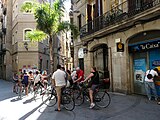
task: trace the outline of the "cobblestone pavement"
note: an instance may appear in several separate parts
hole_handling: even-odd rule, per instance
[[[115,93],[110,93],[111,97],[111,102],[110,106],[104,109],[95,108],[93,109],[89,109],[89,103],[87,102],[80,106],[78,106],[72,111],[67,111],[62,108],[62,112],[58,112],[54,111],[55,107],[47,107],[43,104],[40,96],[36,98],[36,100],[32,99],[33,95],[29,93],[29,96],[25,97],[22,98],[24,99],[18,99],[16,94],[12,93],[12,83],[1,80],[0,81],[0,120],[53,120],[160,120],[160,105],[157,105],[155,101],[148,101],[146,97],[147,96],[133,95],[126,95]]]

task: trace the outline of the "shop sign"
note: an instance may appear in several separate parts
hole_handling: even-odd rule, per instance
[[[140,47],[142,50],[146,50],[155,48],[159,48],[160,46],[160,42],[155,42],[157,43],[147,43],[143,45],[144,44],[140,45]]]
[[[116,42],[117,48],[117,52],[124,52],[124,44],[120,42],[118,42],[117,44]]]
[[[153,42],[149,42],[135,45],[129,47],[129,51],[132,52],[144,51],[157,48],[160,48],[160,41],[151,41]]]
[[[160,66],[160,60],[155,60],[152,62],[152,66]]]

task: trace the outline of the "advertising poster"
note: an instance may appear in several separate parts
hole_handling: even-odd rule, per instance
[[[138,82],[143,82],[144,80],[145,75],[146,67],[145,59],[135,59],[134,62],[134,80]]]

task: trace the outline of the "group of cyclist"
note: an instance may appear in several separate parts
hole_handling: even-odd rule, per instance
[[[53,83],[53,87],[54,85],[57,93],[58,99],[58,108],[55,109],[55,111],[61,111],[60,105],[61,97],[61,89],[65,86],[67,82],[66,81],[66,77],[69,82],[71,86],[73,84],[77,86],[78,86],[78,85],[87,81],[90,80],[90,85],[88,87],[89,91],[90,103],[90,108],[92,108],[96,105],[95,104],[93,101],[93,94],[96,88],[98,87],[99,83],[99,75],[96,69],[96,67],[92,67],[91,69],[91,73],[89,75],[85,80],[84,78],[84,74],[83,70],[81,70],[78,66],[77,68],[73,70],[72,75],[68,69],[65,73],[65,71],[64,68],[59,65],[57,67],[57,71],[54,72],[52,76]]]
[[[21,74],[19,75],[16,73],[14,73],[13,78],[14,85],[13,86],[13,92],[16,92],[16,86],[17,84],[20,88],[20,91],[22,91],[22,87],[24,84],[25,90],[25,95],[28,96],[28,88],[31,86],[33,86],[33,89],[36,89],[36,87],[38,84],[44,88],[45,89],[46,89],[45,82],[46,84],[49,77],[47,74],[47,72],[48,71],[44,70],[41,75],[40,72],[38,70],[34,73],[31,71],[28,72],[28,73],[25,71],[21,72]]]
[[[52,78],[52,86],[54,86],[56,90],[58,101],[58,108],[54,110],[59,111],[61,111],[60,105],[61,99],[61,90],[64,86],[68,86],[69,83],[69,86],[82,84],[83,83],[87,81],[89,81],[88,87],[89,91],[90,103],[90,108],[92,108],[96,105],[95,104],[93,100],[93,94],[95,90],[99,84],[99,74],[97,70],[96,71],[96,67],[92,67],[91,69],[91,73],[84,79],[84,74],[83,70],[82,70],[78,67],[75,69],[73,69],[72,74],[70,70],[67,70],[65,71],[64,67],[60,66],[62,65],[57,65],[57,69],[53,74],[51,78]],[[28,94],[28,86],[33,83],[35,88],[37,85],[38,84],[44,88],[46,88],[45,87],[43,83],[47,82],[47,81],[50,76],[46,74],[48,73],[45,71],[43,71],[41,75],[39,71],[38,72],[37,70],[35,74],[32,73],[34,72],[30,71],[29,73],[26,73],[25,70],[23,74],[22,72],[19,78],[16,72],[13,77],[13,79],[17,85],[18,83],[20,87],[21,86],[23,85],[21,84],[25,84],[25,92],[27,96]],[[13,88],[13,92],[15,89],[15,85]]]

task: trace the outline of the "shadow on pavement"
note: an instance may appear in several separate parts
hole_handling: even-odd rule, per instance
[[[12,89],[13,85],[12,82],[3,80],[0,79],[0,101],[6,100],[12,98],[12,97],[16,97],[18,95],[14,93],[13,94]],[[11,89],[8,89],[9,88]]]
[[[62,120],[60,119],[67,120],[75,120],[76,118],[76,113],[73,109],[73,111],[68,111],[62,107],[61,108],[61,112],[59,112],[55,111],[55,107],[47,107],[43,112],[40,108],[39,111],[41,114],[38,118],[37,120],[41,120],[48,119],[48,120],[52,118],[55,120]],[[52,116],[54,117],[51,117]]]
[[[19,101],[23,99],[18,97],[16,98],[15,98],[9,101],[14,102]]]
[[[35,108],[31,111],[27,113],[23,116],[20,118],[18,119],[21,120],[25,120],[27,118],[37,110],[39,109],[37,108],[40,108],[43,104],[42,102],[40,105]]]

